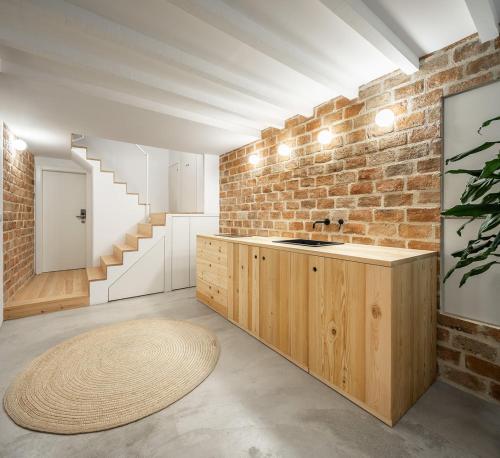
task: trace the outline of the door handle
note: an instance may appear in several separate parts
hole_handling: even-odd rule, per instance
[[[80,214],[75,216],[76,218],[80,219],[82,224],[84,224],[86,221],[86,209],[81,209],[80,212]]]

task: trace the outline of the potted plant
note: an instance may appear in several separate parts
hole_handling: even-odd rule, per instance
[[[500,255],[497,251],[500,243],[500,186],[500,151],[494,159],[485,162],[482,169],[453,169],[446,172],[452,174],[466,174],[470,177],[460,199],[461,203],[443,212],[444,216],[469,217],[469,219],[456,231],[460,237],[465,226],[478,218],[485,218],[479,228],[476,238],[468,241],[466,247],[451,254],[457,261],[454,267],[449,270],[444,277],[444,282],[458,269],[469,268],[462,276],[460,283],[461,288],[470,277],[484,273],[496,264],[500,264]],[[489,149],[500,143],[499,140],[486,142],[475,148],[455,156],[446,160],[446,164],[459,161],[466,157]],[[481,135],[481,130],[500,120],[500,116],[484,121],[477,133]]]

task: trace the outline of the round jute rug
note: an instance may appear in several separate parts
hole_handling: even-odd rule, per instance
[[[15,423],[28,429],[61,434],[72,434],[104,430],[132,422],[165,408],[191,391],[209,375],[216,365],[219,354],[219,347],[215,336],[209,331],[199,326],[180,321],[158,320],[133,320],[99,328],[62,342],[35,359],[10,385],[4,397],[4,408]]]

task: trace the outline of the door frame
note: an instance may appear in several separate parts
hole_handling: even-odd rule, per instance
[[[43,185],[43,171],[79,174],[85,175],[88,173],[77,164],[70,160],[46,157],[35,156],[35,273],[40,275],[43,271],[43,219],[43,197],[42,193]],[[87,213],[89,213],[89,207],[90,203],[88,197],[88,182],[86,179],[87,187],[86,197]],[[86,251],[86,258],[88,259],[87,246],[87,241],[85,241]],[[85,228],[87,233],[86,237],[88,239],[89,229]],[[87,224],[90,222],[87,218]]]

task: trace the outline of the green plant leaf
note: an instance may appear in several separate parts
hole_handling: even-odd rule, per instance
[[[492,122],[500,120],[500,116],[497,116],[497,117],[490,119],[482,123],[482,124],[478,130],[478,134],[481,134],[481,130],[485,127],[488,127]]]
[[[479,229],[478,235],[482,235],[482,233],[487,232],[493,229],[499,225],[500,225],[500,213],[496,213],[498,214],[493,214],[489,215],[481,225]]]
[[[500,212],[500,204],[465,204],[461,205],[457,205],[441,213],[445,216],[454,216],[461,217],[465,216],[474,217],[478,217],[494,213]]]
[[[464,169],[452,169],[445,172],[447,174],[467,174],[477,177],[481,176],[482,170]]]
[[[461,153],[450,158],[446,160],[446,164],[458,161],[468,156],[485,150],[488,149],[494,145],[500,143],[500,141],[494,141],[492,142],[486,142],[479,146],[463,153]]]
[[[493,265],[498,264],[500,264],[500,262],[496,261],[492,261],[488,263],[481,266],[475,267],[465,274],[463,276],[460,282],[459,287],[462,287],[470,277],[478,275],[483,273],[490,269]]]
[[[495,172],[499,170],[500,168],[500,155],[496,158],[486,162],[481,173],[480,178],[495,178],[496,176]]]
[[[462,234],[463,229],[470,223],[474,221],[477,218],[470,218],[470,219],[460,226],[456,232],[460,237]]]

